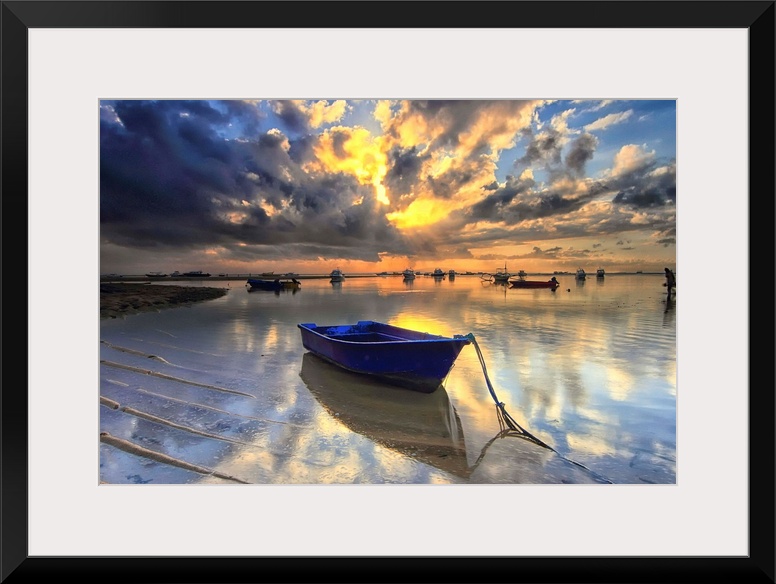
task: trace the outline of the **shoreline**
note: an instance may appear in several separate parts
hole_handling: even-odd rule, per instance
[[[229,288],[199,287],[168,285],[158,285],[142,283],[100,283],[100,319],[107,319],[120,318],[128,315],[190,305],[199,302],[220,298],[228,293]]]

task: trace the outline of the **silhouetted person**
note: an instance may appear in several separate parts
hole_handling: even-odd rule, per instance
[[[669,295],[672,294],[673,290],[676,286],[676,279],[674,273],[667,267],[664,269],[665,273],[666,281],[664,285],[667,287],[667,292]]]

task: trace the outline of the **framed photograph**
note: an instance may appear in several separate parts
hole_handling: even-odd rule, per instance
[[[774,381],[771,360],[749,354],[763,343],[773,354],[774,176],[774,1],[613,2],[398,2],[2,1],[2,191],[5,226],[6,308],[21,303],[27,313],[27,335],[18,341],[12,319],[6,322],[6,381],[2,396],[2,528],[0,580],[15,583],[74,577],[80,581],[159,582],[335,581],[348,582],[406,581],[410,572],[432,582],[774,582]],[[623,481],[629,484],[357,484],[143,484],[139,473],[110,485],[99,467],[99,299],[94,280],[100,273],[101,119],[116,113],[123,100],[208,100],[225,109],[239,100],[300,100],[314,98],[337,100],[544,100],[561,103],[619,100],[672,101],[676,256],[683,293],[675,302],[676,441],[671,480]],[[141,181],[129,149],[116,149],[120,181]],[[646,145],[609,146],[611,158],[626,166]],[[331,265],[331,286],[348,285],[347,267]],[[9,283],[20,271],[26,294],[11,299]],[[588,285],[605,281],[602,266],[589,266]],[[168,265],[141,268],[150,279],[168,271]],[[198,132],[194,124],[176,129],[188,141]],[[17,351],[27,383],[18,384]],[[225,125],[218,130],[235,141],[242,139]],[[190,171],[206,174],[204,158]],[[643,193],[647,210],[655,190]],[[144,162],[164,166],[159,157]]]

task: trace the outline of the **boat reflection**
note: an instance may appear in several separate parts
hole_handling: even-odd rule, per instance
[[[308,352],[303,355],[300,376],[310,391],[327,412],[351,430],[385,447],[462,478],[468,478],[470,471],[467,461],[465,444],[460,419],[443,386],[429,394],[402,389],[374,381],[368,377],[346,371]]]
[[[513,484],[592,483],[610,482],[576,463],[566,459],[527,432],[507,427],[496,407],[499,431],[487,442],[475,446],[469,463],[461,422],[444,386],[429,394],[407,390],[377,382],[366,376],[346,371],[308,352],[303,355],[300,376],[311,393],[328,413],[350,430],[382,446],[475,484],[509,483]]]

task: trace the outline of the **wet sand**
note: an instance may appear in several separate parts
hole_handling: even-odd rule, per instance
[[[188,305],[193,303],[220,298],[228,293],[228,288],[199,287],[129,283],[100,283],[100,319],[123,317],[127,315]]]

